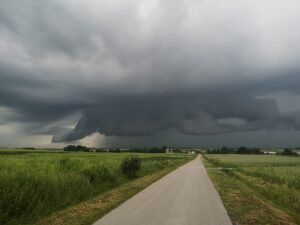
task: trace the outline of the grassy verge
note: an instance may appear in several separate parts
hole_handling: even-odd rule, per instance
[[[186,162],[191,159],[188,155],[164,154],[141,154],[121,153],[117,154],[113,153],[68,153],[26,152],[26,154],[21,154],[20,153],[10,154],[0,154],[0,225],[32,225],[37,221],[59,211],[78,204],[127,183],[132,181],[128,177],[123,174],[121,168],[122,161],[128,157],[137,156],[141,159],[141,168],[137,174],[137,178],[141,178]]]
[[[128,199],[148,186],[170,172],[178,167],[184,163],[183,161],[172,166],[161,170],[153,174],[142,177],[119,186],[92,199],[81,203],[75,206],[66,209],[54,214],[47,218],[41,220],[36,223],[36,225],[89,225],[91,224],[100,218],[105,214]]]
[[[263,158],[267,156],[260,156],[260,160],[253,160],[253,165],[249,161],[249,157],[245,156],[239,158],[235,156],[225,156],[223,159],[222,156],[207,156],[204,161],[206,167],[209,175],[218,191],[231,218],[238,224],[256,225],[257,224],[272,224],[276,225],[291,224],[300,224],[299,212],[300,196],[298,185],[289,174],[283,171],[297,171],[297,168],[292,170],[288,169],[284,166],[284,170],[280,169],[289,160],[285,158]],[[275,171],[280,170],[280,172],[274,174],[274,179],[269,176],[273,173],[274,165],[281,166],[275,169]],[[272,167],[272,162],[256,165],[260,161],[264,161],[277,160]],[[286,165],[290,166],[289,161]],[[295,162],[295,159],[290,160]],[[277,178],[280,174],[280,179]],[[242,164],[246,162],[247,160],[247,164]]]

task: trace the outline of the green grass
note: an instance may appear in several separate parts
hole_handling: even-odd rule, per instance
[[[9,148],[1,149],[0,147],[0,155],[7,155],[7,154],[11,155],[20,154],[37,153],[67,153],[62,150],[56,150],[40,149],[33,150],[17,149],[7,149]]]
[[[273,155],[251,155],[229,154],[207,154],[205,155],[208,159],[219,161],[217,162],[221,163],[225,164],[223,165],[228,167],[235,166],[243,167],[248,166],[252,167],[257,166],[261,166],[265,167],[269,166],[273,167],[278,166],[300,166],[300,157],[281,156]]]
[[[138,178],[158,172],[165,168],[184,163],[190,159],[183,155],[151,154],[134,154],[124,153],[120,154],[108,153],[55,153],[47,151],[43,152],[39,151],[37,152],[25,150],[3,150],[4,154],[0,154],[0,224],[6,225],[25,224],[31,224],[35,221],[67,207],[74,205],[108,191],[115,187],[130,181],[126,176],[122,175],[120,165],[123,159],[131,155],[138,155],[142,160],[141,169],[138,174]]]
[[[205,155],[205,162],[208,172],[220,194],[229,213],[235,221],[241,224],[300,224],[300,157],[273,156],[265,155]],[[254,210],[258,208],[261,210]]]
[[[139,192],[149,185],[156,181],[176,168],[182,164],[182,162],[178,161],[172,165],[157,172],[125,183],[99,195],[91,199],[67,208],[58,212],[54,213],[49,216],[38,221],[35,225],[88,225],[92,224],[99,219],[108,212],[119,205],[126,200]]]

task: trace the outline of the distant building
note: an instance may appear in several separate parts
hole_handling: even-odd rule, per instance
[[[195,154],[200,152],[200,149],[195,148],[181,147],[172,147],[168,146],[167,148],[166,146],[166,153],[182,153],[191,154]]]
[[[271,155],[276,155],[277,153],[278,152],[270,151],[264,151],[264,154]]]
[[[168,147],[166,149],[166,153],[173,153],[173,150],[175,149]]]

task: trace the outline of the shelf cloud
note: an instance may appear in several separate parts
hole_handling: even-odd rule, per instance
[[[53,135],[52,142],[68,142],[82,139],[97,132],[107,136],[131,137],[152,135],[171,128],[185,135],[210,135],[263,130],[300,130],[300,114],[297,110],[283,111],[274,97],[264,97],[273,93],[286,93],[293,96],[300,96],[300,42],[300,31],[298,27],[300,4],[295,0],[280,1],[276,0],[229,1],[205,0],[165,0],[161,1],[137,0],[122,1],[118,0],[100,1],[92,0],[84,3],[78,0],[44,0],[40,1],[2,0],[0,4],[0,107],[2,107],[0,124],[21,123],[31,134],[44,134]],[[77,124],[70,124],[68,118],[75,113],[81,114]],[[232,120],[232,123],[225,123],[221,120]],[[244,123],[234,123],[239,119]]]

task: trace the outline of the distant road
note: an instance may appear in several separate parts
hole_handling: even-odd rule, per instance
[[[97,221],[94,225],[232,225],[222,202],[219,196],[211,182],[199,156],[198,158],[172,172],[139,193]]]

